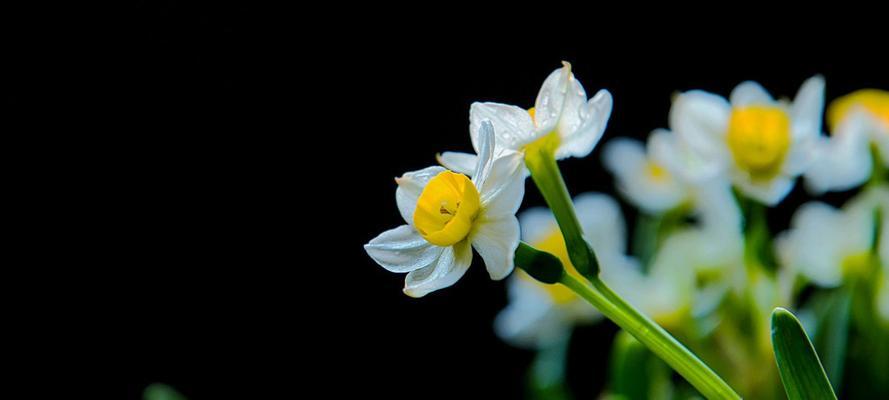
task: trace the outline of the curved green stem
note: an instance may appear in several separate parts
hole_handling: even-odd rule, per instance
[[[569,257],[574,267],[584,276],[596,276],[599,269],[595,254],[584,238],[580,223],[576,215],[570,195],[560,172],[554,155],[554,151],[547,146],[534,146],[526,149],[525,162],[531,174],[533,180],[553,213],[556,220],[565,239]]]
[[[563,274],[560,283],[567,287],[596,307],[600,312],[645,345],[681,375],[708,399],[741,399],[739,395],[710,368],[662,328],[625,301],[598,278],[594,279],[595,289],[579,279],[568,274]]]

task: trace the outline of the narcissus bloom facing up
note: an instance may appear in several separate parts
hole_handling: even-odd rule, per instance
[[[836,100],[829,107],[827,115],[832,136],[820,138],[814,149],[813,164],[806,174],[808,188],[812,193],[819,194],[826,191],[838,191],[849,190],[862,184],[870,178],[874,165],[871,148],[875,148],[884,168],[889,167],[889,92],[872,89],[859,90]]]
[[[564,66],[552,72],[543,83],[533,108],[529,110],[515,106],[497,103],[473,103],[470,110],[470,132],[473,148],[478,152],[480,148],[479,128],[482,121],[491,121],[497,136],[495,154],[505,150],[522,152],[529,146],[541,146],[553,151],[558,159],[569,157],[584,157],[590,153],[602,136],[612,109],[612,97],[607,90],[600,90],[588,101],[582,84],[574,77],[569,63],[563,62]],[[440,163],[448,168],[458,172],[469,173],[475,162],[475,155],[455,152],[445,152],[439,156]]]
[[[819,202],[809,202],[800,207],[793,217],[790,229],[782,233],[776,240],[776,250],[783,264],[807,278],[816,285],[824,287],[836,287],[843,283],[844,278],[853,275],[860,275],[872,276],[870,269],[875,258],[882,267],[883,274],[889,264],[889,235],[881,234],[880,243],[875,243],[876,221],[875,210],[880,209],[883,216],[889,215],[889,190],[885,187],[876,187],[862,192],[841,209]],[[889,222],[883,217],[881,232],[886,232]]]
[[[821,116],[824,100],[824,80],[819,75],[808,80],[802,85],[793,102],[776,101],[756,82],[743,82],[732,91],[729,101],[719,96],[701,91],[691,91],[680,94],[675,100],[670,115],[671,130],[693,149],[708,168],[716,167],[728,174],[732,181],[745,195],[767,205],[774,205],[784,198],[794,186],[796,177],[803,173],[809,165],[811,149],[815,139],[821,134]]]
[[[382,233],[365,245],[365,250],[379,265],[392,272],[407,273],[404,292],[413,297],[421,297],[433,291],[453,285],[468,269],[472,260],[472,247],[480,254],[492,279],[497,280],[505,278],[514,268],[513,257],[519,238],[519,226],[515,214],[522,200],[524,192],[524,173],[521,155],[504,151],[494,156],[495,136],[491,123],[482,123],[479,127],[479,157],[471,177],[435,166],[408,173],[397,179],[396,203],[406,224]]]

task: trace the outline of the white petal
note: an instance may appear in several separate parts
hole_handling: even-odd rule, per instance
[[[437,155],[437,161],[447,169],[469,176],[473,174],[478,163],[478,157],[473,154],[458,152],[444,152]]]
[[[495,333],[502,339],[516,346],[534,349],[544,347],[556,342],[568,334],[570,326],[562,309],[554,305],[550,297],[538,283],[534,282],[528,277],[521,277],[515,273],[509,280],[507,284],[509,303],[497,316],[494,323]]]
[[[413,225],[413,216],[416,206],[417,201],[422,192],[428,182],[437,175],[446,170],[438,166],[433,166],[420,170],[406,173],[401,177],[395,179],[398,186],[396,190],[396,203],[400,213],[407,224]]]
[[[649,160],[641,143],[635,140],[623,138],[619,138],[609,141],[606,145],[603,157],[606,167],[614,173],[616,177],[618,190],[634,204],[649,213],[660,213],[677,206],[685,197],[685,191],[671,174],[667,173],[663,176],[653,174],[649,164],[654,160]]]
[[[525,184],[525,175],[524,159],[521,153],[506,150],[493,160],[485,181],[479,190],[480,198],[485,215],[490,218],[496,218],[515,215],[523,199]]]
[[[477,188],[482,188],[490,172],[494,153],[494,131],[491,122],[487,120],[483,120],[479,126],[479,146],[477,164],[472,179]]]
[[[585,236],[595,250],[597,254],[609,253],[614,254],[624,254],[626,244],[626,227],[619,204],[610,196],[598,193],[585,193],[577,196],[573,200],[578,218]]]
[[[545,133],[556,129],[567,101],[569,104],[577,102],[579,95],[583,97],[580,102],[586,101],[586,95],[580,83],[576,80],[571,72],[571,67],[569,63],[563,61],[563,67],[552,72],[545,80],[539,92],[535,102],[535,114],[534,121],[538,130]]]
[[[421,297],[431,292],[451,286],[459,280],[470,266],[472,259],[472,252],[468,241],[465,240],[449,247],[444,247],[442,253],[434,263],[423,268],[410,272],[405,279],[404,293],[412,297]]]
[[[824,96],[825,82],[823,77],[819,75],[808,79],[800,88],[794,100],[791,110],[794,137],[809,136],[818,136],[821,132],[821,124],[824,107]]]
[[[754,105],[770,105],[776,103],[772,97],[759,83],[751,81],[745,81],[735,87],[730,96],[731,105],[735,107]]]
[[[857,114],[843,120],[832,137],[822,137],[817,139],[812,150],[812,162],[806,172],[806,179],[807,189],[814,194],[820,194],[826,191],[842,191],[851,189],[864,183],[871,174],[873,162],[869,147],[868,134],[863,128],[864,114]]]
[[[414,229],[407,225],[403,225],[396,228],[383,232],[364,246],[368,255],[384,268],[392,272],[401,273],[413,271],[428,266],[437,260],[443,251],[442,247],[431,245],[417,233]]]
[[[477,222],[476,230],[472,239],[472,245],[484,260],[486,268],[492,280],[502,280],[511,273],[514,267],[514,254],[519,242],[520,227],[517,219],[514,215],[497,219],[485,219]]]
[[[841,252],[842,242],[841,233],[842,217],[836,209],[820,202],[810,202],[801,206],[794,215],[791,224],[791,229],[779,235],[776,239],[777,253],[782,257],[782,262],[799,272],[820,286],[833,287],[841,283],[842,275],[841,266],[842,256]]]
[[[604,132],[612,110],[613,102],[612,96],[608,91],[603,89],[598,92],[587,104],[581,106],[578,113],[579,125],[575,128],[563,128],[560,121],[560,132],[571,132],[571,134],[563,137],[563,141],[557,151],[556,158],[564,158],[569,156],[581,158],[587,156],[594,149]]]
[[[548,208],[540,207],[535,207],[523,211],[518,217],[521,229],[521,239],[528,243],[537,243],[547,238],[558,231],[558,226],[552,213]]]
[[[701,223],[703,229],[710,232],[723,232],[727,235],[733,235],[741,232],[742,226],[742,219],[741,211],[736,201],[730,185],[727,181],[714,180],[697,187],[694,191],[694,202],[695,212]]]
[[[652,160],[662,165],[672,174],[685,183],[698,184],[715,179],[726,169],[727,165],[723,161],[715,157],[710,159],[705,158],[696,152],[676,135],[667,130],[657,129],[650,135],[647,143],[648,151]]]
[[[677,96],[671,108],[669,117],[671,129],[681,140],[706,159],[716,159],[727,160],[729,155],[723,139],[726,131],[731,108],[724,98],[713,94],[701,91],[688,91]]]
[[[733,181],[738,188],[747,196],[769,206],[773,206],[777,204],[786,197],[793,188],[795,184],[795,179],[782,176],[777,176],[767,181],[754,181],[747,177],[737,173]]]
[[[536,138],[535,127],[530,115],[526,110],[515,106],[496,103],[475,103],[471,104],[470,115],[470,135],[474,149],[479,152],[479,139],[478,134],[483,120],[491,120],[496,138],[495,155],[502,148],[514,150],[518,150]]]

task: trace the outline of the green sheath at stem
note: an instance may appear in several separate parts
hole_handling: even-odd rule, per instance
[[[593,251],[584,238],[580,223],[576,215],[570,195],[558,167],[552,150],[545,146],[528,149],[525,156],[525,161],[533,180],[552,211],[565,240],[569,258],[578,272],[585,276],[597,276],[599,269],[598,263]]]
[[[593,305],[604,315],[645,345],[681,375],[708,399],[741,399],[739,395],[711,369],[661,327],[627,303],[599,279],[595,280],[596,290],[584,282],[568,274],[564,274],[560,282]]]

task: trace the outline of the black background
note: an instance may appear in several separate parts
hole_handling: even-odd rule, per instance
[[[71,185],[57,194],[66,206],[59,214],[63,268],[37,268],[33,278],[38,290],[27,298],[41,310],[27,319],[40,323],[39,340],[49,352],[32,358],[35,373],[52,372],[70,379],[44,379],[34,390],[51,386],[66,392],[136,399],[149,382],[168,382],[191,398],[330,398],[356,392],[390,398],[464,397],[520,398],[531,353],[509,347],[492,334],[492,320],[506,302],[504,283],[490,281],[478,259],[465,277],[453,287],[415,300],[400,293],[404,278],[381,269],[363,252],[362,245],[379,233],[402,223],[395,205],[393,177],[433,164],[436,151],[468,149],[468,106],[475,100],[531,106],[543,79],[566,59],[589,94],[606,87],[616,100],[604,141],[617,136],[645,137],[653,128],[666,127],[672,93],[701,88],[725,95],[741,80],[756,79],[777,96],[793,96],[802,80],[820,72],[826,77],[828,100],[862,87],[889,88],[889,66],[868,33],[829,43],[804,31],[788,29],[728,38],[718,27],[681,31],[674,26],[580,25],[581,32],[562,30],[556,22],[498,26],[469,14],[443,24],[422,18],[324,18],[319,26],[302,26],[317,17],[309,13],[276,14],[227,4],[201,5],[139,2],[98,33],[99,43],[69,63],[71,70],[61,78],[64,88],[54,102],[84,112],[76,138],[80,154],[54,177]],[[573,340],[569,381],[580,398],[594,396],[603,386],[612,324],[581,328]],[[613,193],[611,178],[601,167],[599,148],[586,158],[561,163],[572,193],[594,190]],[[799,186],[786,203],[771,213],[775,229],[785,226],[791,212],[806,196]],[[12,110],[28,108],[37,96],[23,83],[4,98]],[[543,204],[530,183],[523,207]]]

